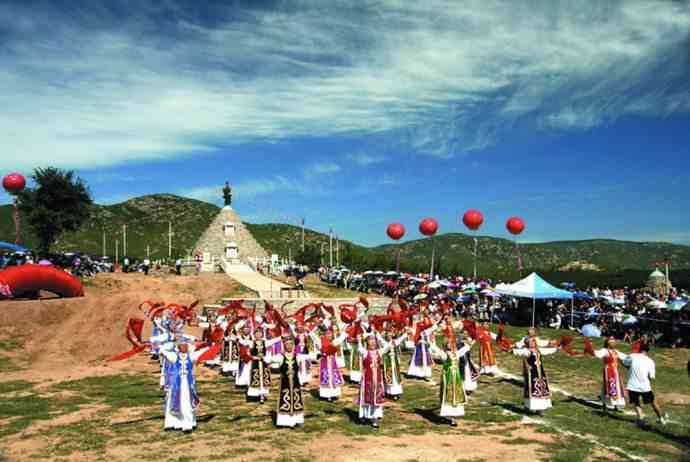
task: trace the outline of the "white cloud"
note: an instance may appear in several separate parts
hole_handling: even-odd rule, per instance
[[[378,163],[384,162],[386,159],[386,157],[381,155],[375,155],[364,153],[355,153],[348,156],[348,159],[351,160],[357,164],[363,166],[367,166]]]
[[[7,5],[0,7],[0,26],[4,31],[0,80],[0,169],[26,169],[45,164],[88,168],[145,159],[160,159],[215,151],[219,145],[254,140],[277,141],[286,138],[354,134],[404,133],[400,141],[431,155],[450,157],[462,151],[481,149],[499,140],[503,131],[522,123],[544,129],[585,128],[609,122],[625,114],[658,115],[690,111],[683,44],[690,26],[690,12],[682,2],[635,0],[600,2],[565,0],[507,4],[497,0],[474,0],[461,4],[448,0],[384,0],[353,10],[347,2],[296,2],[289,11],[252,9],[226,20],[220,11],[213,26],[194,23],[183,7],[172,7],[177,20],[162,27],[157,7],[139,7],[126,17],[107,18],[104,10],[54,11]]]
[[[369,194],[378,192],[386,188],[391,188],[399,186],[401,184],[401,180],[397,175],[387,174],[388,173],[369,177],[360,181],[359,184],[355,190],[357,194]]]
[[[324,175],[337,173],[341,171],[341,167],[337,164],[333,163],[316,163],[306,168],[304,173],[307,176]]]

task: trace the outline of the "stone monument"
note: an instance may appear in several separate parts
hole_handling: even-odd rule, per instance
[[[202,256],[203,260],[202,268],[206,271],[214,271],[217,265],[223,260],[232,264],[251,264],[251,260],[269,257],[267,253],[255,239],[232,206],[232,189],[227,181],[222,189],[224,206],[202,235],[194,247],[193,254]]]

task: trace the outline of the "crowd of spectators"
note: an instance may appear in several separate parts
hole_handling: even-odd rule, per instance
[[[570,284],[563,285],[574,294],[573,300],[538,300],[534,303],[529,299],[501,296],[492,289],[502,281],[457,276],[442,279],[437,276],[431,279],[429,275],[374,271],[353,272],[343,268],[328,269],[323,267],[317,270],[322,280],[336,286],[364,293],[403,298],[410,302],[424,300],[432,306],[443,303],[450,303],[458,314],[472,318],[510,324],[530,324],[533,306],[535,310],[535,322],[537,326],[590,332],[603,336],[611,335],[624,341],[635,341],[645,334],[652,342],[674,347],[690,347],[690,307],[687,294],[671,289],[668,294],[662,295],[646,288],[626,288],[593,287],[579,289]]]

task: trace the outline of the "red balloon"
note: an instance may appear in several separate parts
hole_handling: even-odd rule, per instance
[[[483,223],[484,219],[482,213],[477,210],[472,209],[467,211],[463,216],[463,222],[466,227],[471,230],[476,231]]]
[[[391,223],[387,228],[387,234],[390,238],[394,240],[398,240],[402,238],[405,234],[405,228],[403,224],[397,223]]]
[[[7,175],[3,179],[3,187],[7,192],[11,194],[15,194],[21,192],[25,188],[26,184],[25,177],[18,173],[12,173]]]
[[[526,225],[523,219],[518,217],[512,217],[507,220],[506,227],[509,232],[514,235],[520,235],[524,230]]]
[[[419,225],[419,229],[422,234],[426,236],[433,236],[438,230],[439,226],[437,221],[433,218],[424,218]]]

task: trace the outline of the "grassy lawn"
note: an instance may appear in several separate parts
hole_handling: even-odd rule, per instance
[[[70,459],[107,460],[113,451],[146,460],[159,460],[162,454],[170,460],[245,460],[255,458],[265,460],[310,460],[305,448],[325,437],[347,437],[355,444],[372,436],[400,439],[395,446],[404,452],[407,436],[424,435],[491,436],[516,447],[535,445],[544,461],[642,460],[677,461],[690,451],[690,406],[678,402],[679,397],[690,399],[689,385],[685,365],[690,355],[689,350],[655,350],[652,354],[658,365],[657,393],[662,407],[673,421],[665,427],[653,425],[647,430],[637,428],[632,415],[624,413],[606,417],[589,400],[596,400],[599,393],[601,369],[599,361],[583,356],[571,357],[561,353],[544,358],[552,387],[562,389],[575,396],[554,393],[554,407],[542,418],[527,417],[535,422],[526,426],[550,437],[547,442],[513,435],[513,430],[523,428],[522,384],[506,378],[482,376],[478,391],[472,395],[458,430],[448,427],[437,416],[437,385],[405,379],[403,399],[387,404],[381,428],[377,432],[357,422],[356,407],[352,401],[356,387],[347,384],[344,397],[333,404],[316,400],[316,385],[312,383],[305,395],[307,410],[304,427],[293,430],[275,428],[272,423],[276,391],[266,405],[246,402],[243,393],[230,384],[229,380],[207,370],[198,371],[198,387],[202,401],[198,428],[193,435],[162,431],[162,394],[158,389],[157,366],[144,357],[134,359],[145,368],[141,372],[63,382],[46,386],[21,380],[3,380],[4,369],[0,369],[0,448],[26,441],[36,442],[36,450],[26,457],[41,460],[66,460]],[[498,353],[499,368],[508,373],[521,375],[521,360],[508,354]],[[516,340],[525,330],[508,327],[507,335]],[[561,333],[544,330],[541,335],[547,338],[559,338]],[[574,349],[582,352],[582,342],[577,338]]]

